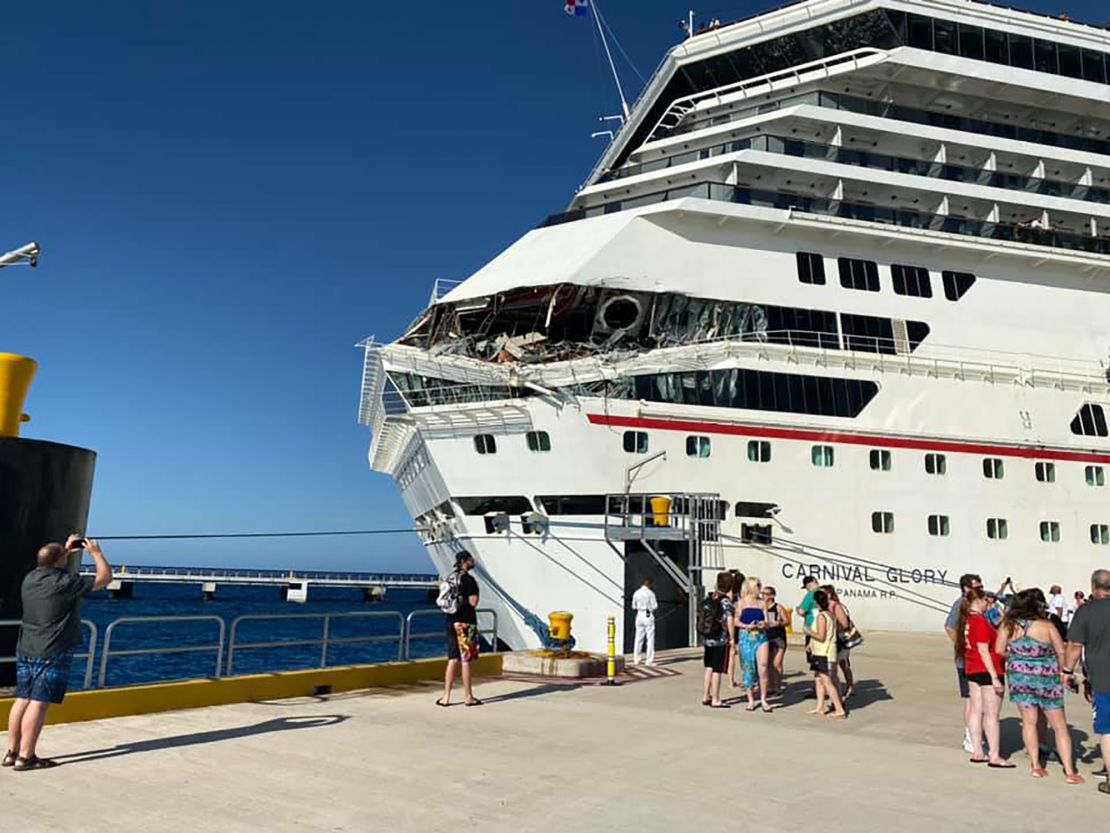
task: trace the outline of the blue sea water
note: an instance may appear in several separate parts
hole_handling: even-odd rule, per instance
[[[224,623],[222,672],[228,673],[228,646],[233,622],[240,616],[296,616],[282,619],[244,620],[236,627],[236,643],[283,642],[282,648],[235,648],[232,672],[238,674],[313,668],[321,665],[321,646],[289,644],[322,637],[325,615],[331,614],[329,638],[386,637],[388,641],[329,644],[327,666],[393,661],[399,657],[398,635],[402,619],[415,611],[425,611],[412,620],[412,633],[434,634],[411,642],[410,658],[444,655],[443,619],[425,590],[390,589],[382,602],[366,602],[360,589],[309,587],[309,601],[299,604],[282,600],[279,587],[220,585],[213,599],[203,600],[200,585],[138,583],[131,599],[110,599],[105,591],[90,595],[82,604],[81,617],[97,625],[98,639],[94,661],[93,686],[99,674],[108,624],[120,619],[162,616],[206,618],[189,621],[120,623],[113,628],[105,686],[215,676],[220,622]],[[208,646],[196,651],[116,656],[117,651]],[[77,658],[72,671],[72,690],[80,690],[84,685],[85,659]],[[346,613],[386,614],[367,617],[340,617]],[[89,646],[89,628],[84,628],[84,652]]]

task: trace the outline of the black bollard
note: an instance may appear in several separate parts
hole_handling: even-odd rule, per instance
[[[48,541],[63,542],[70,532],[85,531],[91,495],[96,457],[94,451],[47,441],[0,436],[0,620],[19,620],[22,614],[20,589],[23,578],[35,566],[37,550]],[[0,627],[0,657],[14,655],[18,627]],[[15,681],[15,663],[0,663],[0,687],[13,686]],[[79,567],[79,557],[73,556],[69,569],[76,571]]]

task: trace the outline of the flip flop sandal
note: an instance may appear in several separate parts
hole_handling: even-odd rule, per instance
[[[53,768],[59,765],[56,761],[40,758],[36,756],[32,756],[28,758],[17,757],[13,767],[14,771],[27,771]]]
[[[448,707],[452,704],[443,702],[442,696],[435,701],[435,705],[442,707]]]
[[[702,705],[707,707],[711,706],[711,700],[705,699],[703,699],[702,704]]]
[[[1085,783],[1085,779],[1081,776],[1077,774],[1071,774],[1065,776],[1065,782],[1068,784],[1080,784]]]
[[[1002,769],[1012,769],[1016,768],[1016,765],[1010,762],[998,763],[989,762],[988,765],[989,768]]]
[[[476,698],[471,700],[464,703],[465,707],[472,707],[484,705],[482,701]]]
[[[764,713],[772,713],[774,710],[774,708],[768,705],[765,705],[761,707],[761,709]]]
[[[710,704],[709,708],[718,709],[728,709],[732,707],[726,703],[721,703],[719,704]]]
[[[975,764],[985,764],[989,762],[989,758],[977,758],[971,757],[973,758],[969,758],[969,762]]]
[[[0,762],[0,766],[7,768],[13,766],[18,756],[16,751],[8,750]]]
[[[745,711],[749,712],[753,712],[757,710],[758,706],[755,705],[745,706]]]
[[[1032,777],[1037,778],[1043,778],[1047,777],[1047,772],[1044,768],[1040,767],[1033,767],[1031,770]]]
[[[1106,794],[1110,794],[1110,781],[1104,781],[1099,783],[1097,788],[1099,792]]]

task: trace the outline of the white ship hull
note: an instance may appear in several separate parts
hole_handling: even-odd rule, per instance
[[[529,233],[492,263],[441,299],[407,335],[391,346],[367,343],[362,419],[374,431],[371,466],[394,476],[438,570],[446,573],[458,548],[476,554],[484,605],[499,612],[499,636],[513,648],[538,646],[549,611],[570,610],[580,646],[603,650],[607,617],[614,616],[627,648],[628,601],[644,575],[656,576],[665,642],[689,642],[689,595],[731,567],[778,587],[780,602],[796,604],[803,574],[834,584],[862,629],[938,630],[963,572],[981,573],[985,583],[1081,589],[1110,553],[1110,438],[1106,434],[1110,262],[1099,231],[1110,223],[1110,204],[958,183],[926,171],[904,176],[867,170],[868,158],[827,162],[732,146],[726,151],[615,179],[597,172],[572,206],[581,214]],[[729,106],[727,116],[670,139],[651,135],[639,150],[615,143],[608,164],[632,165],[723,136],[787,133],[817,116],[830,119],[823,141],[844,141],[855,114],[775,110],[776,125],[766,126],[766,113]],[[643,511],[616,520],[609,495],[718,495],[723,517],[693,556],[646,524]],[[976,163],[988,174],[1005,158],[1040,160],[1033,173],[1045,179],[1047,150],[968,135],[938,139],[904,136],[905,124],[888,123],[890,153],[909,154],[939,140],[947,161],[983,141]],[[708,316],[745,315],[733,331],[681,320],[687,340],[671,338],[679,325],[659,312],[676,296],[710,300]],[[598,305],[592,331],[571,349],[555,339],[569,302],[553,286]],[[874,206],[880,197],[898,202],[928,202],[932,222],[880,222],[843,207],[852,201]],[[1092,123],[1110,119],[1110,87],[1081,82],[1061,109],[1086,108]],[[998,231],[1007,199],[1051,216],[1060,229]],[[495,333],[488,323],[517,305],[527,313],[529,288],[536,288],[535,321]],[[634,300],[641,318],[603,322],[605,304],[622,291]],[[843,276],[845,261],[874,266],[874,290]],[[945,74],[974,73],[978,61],[944,57]],[[883,62],[923,62],[918,49],[885,50]],[[859,4],[805,3],[830,15],[860,8]],[[1100,158],[1106,169],[1085,165],[1084,182],[1110,175],[1110,157]],[[801,252],[821,265],[825,281],[811,282]],[[642,539],[612,533],[618,523],[641,525]],[[959,15],[965,4],[936,0],[937,14]],[[763,198],[761,188],[792,195],[798,205]],[[1018,33],[1029,17],[1009,12],[1004,24]],[[671,53],[676,63],[697,57],[696,45]],[[778,14],[785,32],[802,26],[787,11]],[[663,554],[689,581],[671,580]],[[1063,227],[1089,229],[1088,238],[1065,236]],[[777,331],[768,322],[787,318],[801,323]],[[622,135],[636,131],[647,98]],[[484,327],[466,341],[467,320]],[[854,125],[879,138],[883,127]]]

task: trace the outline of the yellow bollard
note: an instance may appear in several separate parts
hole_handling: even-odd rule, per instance
[[[612,686],[620,685],[616,679],[616,649],[615,645],[616,633],[616,618],[610,615],[607,619],[607,677],[605,685]]]
[[[19,424],[30,419],[22,411],[24,401],[38,364],[30,358],[8,353],[0,353],[0,437],[17,437],[19,433]]]

